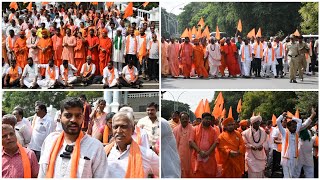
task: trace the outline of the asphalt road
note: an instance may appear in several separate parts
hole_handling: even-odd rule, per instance
[[[224,77],[215,79],[211,78],[207,79],[201,79],[193,77],[190,79],[183,79],[183,75],[177,78],[161,78],[161,88],[164,89],[230,89],[234,90],[239,89],[248,89],[252,90],[257,89],[257,90],[264,89],[297,89],[318,90],[318,73],[314,74],[316,75],[310,76],[304,75],[304,80],[302,81],[297,77],[297,83],[291,83],[287,74],[284,78],[253,78],[247,79],[239,77],[235,78]]]

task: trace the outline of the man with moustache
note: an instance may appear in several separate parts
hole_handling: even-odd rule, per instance
[[[33,89],[37,87],[38,70],[38,66],[33,63],[33,59],[30,57],[27,59],[28,63],[25,67],[23,71],[22,76],[20,80],[20,83],[21,87],[25,86],[30,89]]]
[[[82,131],[81,128],[84,118],[83,113],[83,103],[77,98],[71,98],[63,101],[60,108],[61,114],[60,118],[63,130],[62,132],[55,132],[50,134],[45,140],[42,147],[41,155],[42,155],[39,163],[40,167],[38,178],[106,178],[108,170],[107,165],[107,159],[101,143],[97,140],[89,136]]]
[[[38,80],[37,82],[40,87],[44,89],[47,88],[53,88],[58,85],[58,81],[57,81],[59,77],[59,68],[55,65],[54,64],[54,60],[52,59],[50,59],[48,64],[40,64],[37,66],[44,68],[45,68],[45,78],[41,80]]]
[[[108,157],[109,165],[109,177],[114,178],[147,178],[150,173],[158,177],[159,175],[159,157],[150,149],[139,145],[133,140],[132,136],[134,132],[134,118],[132,112],[124,111],[120,111],[113,116],[112,121],[112,130],[115,141],[114,141],[105,147],[105,151]]]

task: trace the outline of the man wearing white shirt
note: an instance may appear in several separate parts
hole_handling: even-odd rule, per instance
[[[241,44],[240,53],[241,62],[242,64],[243,74],[245,78],[249,78],[250,77],[250,73],[252,58],[252,50],[250,45],[249,44],[248,39],[244,39],[244,43],[245,42],[242,46]]]
[[[52,118],[48,113],[47,115],[47,109],[45,105],[43,104],[38,104],[35,108],[36,113],[37,117],[35,120],[35,122],[33,124],[33,129],[32,134],[31,141],[29,145],[29,149],[33,150],[37,156],[38,162],[40,158],[40,154],[42,147],[42,145],[46,137],[52,132],[54,132],[55,128],[55,126],[54,122]]]
[[[2,27],[2,34],[5,35],[6,33],[7,28],[11,25],[10,24],[9,20],[7,16],[3,16]]]
[[[137,17],[137,11],[134,11],[133,15],[130,17],[130,24],[135,23],[137,23],[135,24],[139,26],[140,24],[140,17]]]
[[[80,12],[77,17],[74,21],[74,25],[79,28],[80,27],[80,23],[83,22],[81,18],[81,17],[82,16]]]
[[[5,74],[6,76],[7,68],[8,70],[10,66],[9,65],[9,64],[4,61],[4,58],[2,58],[2,82],[4,82]]]
[[[157,83],[158,82],[159,74],[159,42],[157,39],[157,35],[155,34],[152,35],[152,40],[150,41],[148,41],[147,48],[147,55],[148,59],[147,62],[148,68],[148,72],[149,80],[150,80],[154,79]]]
[[[115,27],[115,23],[112,21],[108,24],[110,25],[106,25],[106,29],[108,30],[108,34],[107,34],[110,39],[113,40],[116,35],[116,31],[117,31]]]
[[[92,63],[92,58],[91,56],[87,56],[87,62],[83,64],[80,72],[80,78],[81,78],[80,80],[82,81],[82,85],[87,86],[85,85],[91,84],[93,79],[94,79],[95,76],[94,76],[96,69],[96,67],[94,63]]]
[[[114,63],[115,68],[121,73],[122,69],[122,64],[125,63],[124,56],[123,56],[125,48],[126,43],[125,38],[125,36],[122,36],[121,32],[122,34],[121,28],[119,28],[118,27],[117,32],[113,40],[113,43],[112,60]]]
[[[32,130],[30,122],[23,119],[23,109],[20,107],[15,107],[12,113],[16,118],[17,120],[17,124],[15,125],[15,129],[18,136],[19,137],[21,137],[21,139],[19,139],[19,143],[24,147],[27,147],[31,140],[31,136]]]
[[[38,85],[43,89],[50,88],[55,88],[53,87],[57,86],[59,77],[59,68],[55,65],[54,64],[54,60],[52,59],[50,59],[48,63],[49,64],[38,64],[38,67],[41,68],[45,68],[45,78],[37,81]]]
[[[138,73],[139,75],[137,68],[133,65],[133,61],[129,61],[128,65],[125,66],[122,71],[122,78],[120,78],[120,82],[122,86],[136,88],[140,88],[142,83],[139,79],[138,81]]]
[[[26,88],[32,89],[37,88],[37,82],[39,71],[38,72],[38,67],[37,65],[33,63],[33,59],[30,57],[27,59],[28,63],[25,67],[22,74],[22,79],[21,77],[20,84],[22,88],[24,85],[28,87]]]
[[[258,36],[256,40],[256,41],[252,46],[253,58],[254,58],[252,62],[252,64],[253,68],[252,68],[255,75],[255,77],[261,77],[260,73],[261,71],[261,61],[263,57],[263,46],[264,46],[262,42],[260,42],[260,38]]]
[[[12,24],[8,26],[6,30],[6,36],[9,36],[10,35],[9,32],[11,30],[15,31],[14,32],[14,36],[18,36],[18,35],[20,32],[20,26],[16,25],[16,21],[15,20],[11,20],[10,23]]]
[[[263,58],[263,69],[262,71],[264,75],[268,78],[269,78],[270,74],[270,69],[271,69],[274,76],[276,79],[277,74],[276,67],[276,62],[275,51],[271,44],[271,42],[268,42],[268,47],[264,49]]]
[[[298,160],[298,151],[297,153],[299,139],[298,141],[298,133],[304,125],[302,125],[302,120],[294,117],[292,117],[292,120],[287,123],[287,129],[283,128],[281,122],[287,115],[286,111],[283,114],[279,116],[276,122],[280,132],[282,136],[282,143],[281,160],[281,164],[283,168],[284,176],[284,178],[291,178],[295,177],[295,168],[297,164]],[[314,110],[315,109],[312,109],[312,113],[308,120],[303,124],[306,124],[314,118],[316,114]]]
[[[112,123],[113,135],[116,141],[105,147],[108,158],[109,167],[108,168],[108,176],[111,178],[147,178],[151,174],[158,177],[159,175],[159,157],[152,150],[139,145],[134,141],[132,137],[134,130],[134,120],[132,112],[122,111],[116,113],[112,119]],[[136,159],[136,161],[132,163],[132,158]]]
[[[61,79],[57,80],[64,86],[69,87],[73,87],[73,85],[71,85],[77,81],[77,77],[73,74],[76,73],[78,71],[74,65],[68,63],[68,60],[63,60],[63,62],[60,66],[60,71]]]
[[[84,120],[83,111],[83,104],[79,98],[71,98],[63,101],[60,108],[61,114],[60,119],[63,131],[61,132],[54,132],[47,136],[42,146],[41,153],[41,157],[39,163],[40,166],[38,178],[107,178],[108,170],[108,161],[102,145],[99,141],[85,134],[81,129]]]
[[[122,88],[121,87],[119,80],[119,74],[117,69],[115,68],[114,67],[112,62],[111,60],[105,68],[104,67],[103,74],[103,81],[102,79],[103,84],[103,88],[111,88],[115,86],[118,86],[118,88]]]
[[[14,59],[12,60],[11,61],[11,66],[7,69],[5,78],[3,82],[4,82],[4,86],[6,87],[7,86],[12,87],[21,85],[19,84],[20,80],[22,72],[22,71],[21,67],[18,66],[15,59]]]
[[[272,159],[273,159],[271,171],[272,172],[271,177],[275,177],[276,176],[275,173],[280,169],[281,165],[280,166],[281,160],[281,155],[282,139],[281,134],[278,127],[276,125],[272,130],[270,139],[272,140],[271,149],[272,147]],[[287,123],[286,119],[283,119],[281,123],[284,129],[285,128],[287,127]],[[283,171],[281,171],[281,174],[283,174]]]
[[[276,65],[277,63],[276,67],[277,75],[276,77],[281,77],[281,78],[285,77],[283,75],[283,59],[285,51],[284,46],[282,43],[282,42],[279,41],[279,37],[277,36],[276,35],[273,45],[274,50],[275,48],[275,54],[277,62]]]

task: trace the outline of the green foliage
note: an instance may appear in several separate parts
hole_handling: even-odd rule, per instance
[[[318,34],[318,2],[304,2],[299,12],[303,20],[300,24],[301,26],[301,32],[304,34]]]
[[[171,21],[171,22],[175,19],[177,19],[177,16],[176,15],[172,13],[169,13],[165,10],[167,9],[161,8],[161,36],[166,38],[167,39],[172,37],[173,36],[174,28],[171,23],[168,28],[167,26],[168,24],[166,20],[168,20],[168,16]],[[174,38],[178,38],[180,37],[176,37]]]
[[[169,120],[171,117],[173,111],[174,113],[174,101],[168,100],[161,100],[161,117],[162,117],[167,120]],[[185,111],[185,112],[189,113],[190,117],[191,122],[195,117],[194,113],[190,110],[190,106],[187,104],[186,104],[179,102],[175,102],[175,105],[177,109],[177,111],[181,112]]]
[[[34,105],[36,101],[40,101],[44,103],[47,107],[51,105],[55,108],[59,109],[61,101],[65,99],[67,97],[78,97],[82,94],[85,94],[87,96],[87,100],[90,101],[95,98],[102,97],[104,92],[100,91],[65,91],[41,91],[37,92],[17,91],[7,91],[3,93],[2,107],[3,105],[2,110],[6,112],[7,113],[11,113],[14,108],[14,107],[19,106],[23,108],[25,113],[25,117],[31,116],[35,113],[34,110],[35,109]]]
[[[210,28],[210,32],[215,32],[216,25],[218,25],[221,32],[226,32],[228,36],[235,36],[238,20],[241,19],[243,28],[241,35],[245,36],[252,28],[256,28],[256,32],[260,26],[261,27],[263,36],[273,36],[281,30],[285,36],[286,35],[293,33],[299,26],[302,21],[298,11],[301,7],[302,3],[278,3],[274,2],[262,3],[243,2],[239,3],[233,2],[192,2],[185,6],[182,13],[178,16],[179,24],[179,32],[183,32],[185,28],[192,28],[192,26],[196,26],[201,17],[203,17],[206,23]],[[317,28],[318,22],[311,27]],[[314,20],[319,15],[313,15]]]
[[[316,112],[318,112],[318,92],[296,92],[298,99],[299,99],[297,103],[296,108],[298,108],[300,112],[305,114],[310,115],[310,110],[312,107],[316,108]]]

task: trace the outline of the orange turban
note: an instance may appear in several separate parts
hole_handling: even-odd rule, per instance
[[[19,35],[20,34],[21,35],[25,35],[25,32],[24,31],[20,31]]]
[[[105,28],[104,30],[103,28],[102,33],[108,33],[108,32]]]
[[[246,120],[241,120],[239,124],[241,126],[248,126],[248,121]]]
[[[231,117],[227,117],[229,118],[224,119],[222,123],[223,126],[226,126],[230,123],[234,122],[234,119]]]
[[[42,30],[41,33],[42,35],[47,34],[48,34],[48,31],[46,30]]]

